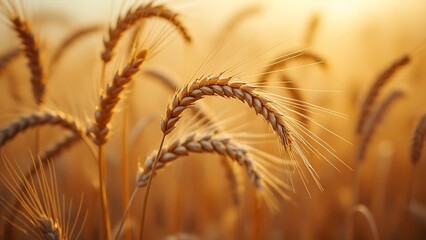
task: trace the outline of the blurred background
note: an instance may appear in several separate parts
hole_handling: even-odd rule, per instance
[[[134,136],[133,127],[143,119],[151,119],[129,146],[129,181],[133,190],[138,163],[158,148],[161,137],[159,122],[173,93],[144,71],[160,72],[181,84],[203,75],[217,74],[227,67],[237,66],[242,81],[255,82],[272,59],[298,51],[315,55],[318,59],[297,58],[269,76],[270,92],[294,98],[287,90],[278,87],[283,78],[293,81],[304,101],[346,115],[342,117],[325,112],[314,114],[307,128],[330,146],[326,149],[310,140],[324,156],[325,160],[307,155],[318,175],[323,191],[309,177],[306,186],[297,175],[292,182],[294,190],[288,193],[291,200],[279,198],[280,208],[277,212],[270,209],[236,162],[232,164],[237,176],[239,204],[234,203],[227,178],[218,157],[212,154],[195,154],[175,162],[157,174],[154,180],[147,213],[146,239],[351,239],[375,239],[366,217],[370,213],[380,239],[426,239],[426,179],[422,173],[426,171],[425,150],[416,164],[412,162],[410,156],[412,136],[417,123],[426,112],[426,1],[418,0],[364,1],[290,1],[274,0],[262,1],[242,0],[238,1],[175,0],[154,2],[176,11],[193,39],[189,45],[164,20],[150,19],[144,23],[142,37],[147,45],[158,40],[162,41],[157,54],[151,56],[138,75],[112,122],[112,135],[107,147],[108,172],[107,189],[113,226],[117,225],[122,215],[120,165],[122,135]],[[39,0],[20,2],[39,40],[43,58],[48,60],[64,38],[74,31],[89,26],[100,26],[100,30],[83,38],[66,52],[60,61],[50,69],[46,89],[46,107],[63,111],[89,125],[99,98],[102,43],[110,26],[131,7],[146,1],[65,1]],[[89,211],[81,239],[99,238],[100,209],[97,194],[97,169],[84,143],[79,143],[57,157],[55,165],[59,188],[68,199],[79,199],[84,192],[83,208]],[[28,72],[23,71],[26,61],[23,56],[0,71],[0,124],[4,126],[19,116],[35,111]],[[388,109],[375,129],[362,160],[357,160],[358,151],[364,140],[355,130],[363,102],[374,81],[396,60],[405,55],[410,56],[410,62],[396,71],[378,95],[375,107],[394,91],[402,91],[403,96]],[[270,134],[267,124],[250,109],[235,101],[209,98],[202,101],[206,109],[229,129],[237,129],[244,133]],[[34,131],[30,129],[1,148],[5,155],[23,165],[30,163]],[[130,30],[116,50],[116,60],[109,65],[106,74],[109,78],[127,62],[130,52],[128,43],[133,34]],[[20,45],[6,18],[1,17],[0,55]],[[143,191],[139,191],[125,228],[136,237],[138,233]],[[65,133],[58,128],[42,127],[43,147],[48,146]],[[253,139],[260,150],[279,156],[276,142]],[[122,130],[124,112],[128,113],[128,130]],[[3,199],[12,198],[2,185],[0,189]],[[176,136],[198,129],[180,129]],[[171,34],[159,38],[158,31]]]

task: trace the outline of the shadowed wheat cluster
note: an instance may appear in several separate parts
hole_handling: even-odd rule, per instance
[[[422,172],[426,170],[426,154],[423,147],[426,130],[426,42],[426,3],[419,1],[360,2],[356,1],[217,1],[78,1],[72,2],[50,1],[0,0],[1,25],[0,54],[0,239],[7,239],[363,239],[421,239],[426,237],[426,182]]]

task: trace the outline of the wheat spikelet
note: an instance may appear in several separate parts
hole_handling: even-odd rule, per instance
[[[370,88],[361,106],[358,123],[357,124],[356,131],[359,135],[362,131],[369,116],[371,109],[375,102],[377,97],[382,89],[394,74],[404,66],[411,62],[411,57],[406,54],[396,59],[390,66],[389,66],[382,72],[378,76],[373,84]]]
[[[16,32],[21,40],[21,43],[23,47],[23,50],[28,60],[28,66],[30,70],[31,74],[31,83],[34,97],[37,105],[40,105],[43,101],[45,89],[45,80],[43,76],[43,69],[40,56],[39,47],[36,38],[29,27],[27,22],[23,21],[20,17],[16,16],[16,17],[10,19]]]
[[[133,58],[131,62],[125,66],[121,74],[116,73],[111,84],[108,85],[106,91],[100,98],[100,104],[98,108],[95,113],[95,117],[96,123],[92,128],[92,135],[94,142],[98,145],[104,145],[107,141],[110,129],[109,129],[108,125],[110,121],[113,114],[113,111],[117,105],[120,99],[120,95],[125,88],[127,84],[131,81],[134,75],[138,72],[141,65],[145,60],[147,52],[144,50],[137,54],[135,58]]]
[[[375,130],[382,120],[386,113],[395,102],[399,99],[404,96],[403,92],[399,90],[394,90],[396,91],[391,92],[376,109],[373,114],[367,121],[368,121],[363,130],[361,137],[359,148],[357,154],[357,159],[361,161],[364,157],[368,146],[373,135]]]
[[[59,45],[53,54],[53,56],[50,61],[50,66],[51,66],[58,62],[65,52],[68,49],[75,43],[82,38],[93,33],[95,33],[101,30],[102,28],[98,25],[92,25],[94,26],[90,26],[79,29],[73,32],[63,40],[61,44]]]
[[[73,224],[71,221],[71,203],[69,210],[61,209],[66,207],[64,199],[60,201],[58,189],[56,181],[56,174],[52,165],[48,164],[47,168],[41,167],[41,171],[29,179],[24,177],[24,172],[16,164],[12,164],[6,156],[2,155],[3,162],[8,175],[4,174],[0,175],[0,179],[4,186],[6,187],[13,197],[17,199],[19,205],[14,206],[2,197],[0,202],[11,215],[12,219],[8,219],[10,224],[17,228],[16,229],[32,239],[53,240],[76,239],[80,236],[81,230],[74,236],[82,205],[82,201],[80,201],[80,205]],[[5,237],[11,239],[11,229],[9,229]],[[32,163],[35,165],[37,161],[32,158]],[[18,209],[20,204],[22,210]]]
[[[57,111],[45,111],[47,112],[36,113],[26,116],[20,118],[10,123],[1,129],[0,130],[0,147],[6,143],[11,140],[18,134],[30,128],[42,125],[57,125],[62,127],[71,131],[76,135],[81,136],[83,132],[78,122],[71,118],[65,114]]]
[[[133,10],[131,8],[124,17],[119,17],[117,21],[116,26],[109,29],[108,38],[104,41],[104,45],[105,49],[102,53],[101,57],[104,62],[107,63],[112,59],[113,51],[122,34],[136,24],[144,19],[151,17],[157,17],[162,18],[168,21],[174,25],[181,33],[185,39],[185,40],[190,41],[191,39],[185,28],[178,18],[178,15],[163,5],[154,6],[153,3],[147,3],[149,4],[142,5]]]
[[[256,114],[261,114],[270,125],[278,136],[285,149],[290,151],[292,144],[292,137],[288,129],[284,120],[284,116],[279,112],[272,102],[255,89],[256,88],[244,83],[230,82],[231,77],[225,77],[218,76],[214,77],[206,77],[191,82],[175,94],[172,101],[168,107],[166,113],[161,122],[161,129],[165,135],[169,134],[174,128],[179,119],[182,112],[197,101],[201,99],[205,96],[211,96],[215,95],[227,98],[234,98],[246,103],[255,110]]]
[[[1,56],[0,57],[0,73],[6,68],[8,64],[18,57],[20,55],[21,51],[20,49],[13,49],[11,50],[10,50]]]
[[[418,123],[412,136],[411,147],[411,161],[415,164],[419,161],[423,147],[425,135],[426,133],[426,114],[424,114],[420,119]]]
[[[155,171],[153,171],[153,166],[154,160],[157,157],[155,153],[148,157],[143,168],[138,170],[137,179],[137,183],[139,187],[144,187],[147,185],[150,174],[155,174],[156,170],[163,168],[168,163],[176,159],[181,156],[185,156],[192,152],[199,153],[214,152],[223,156],[227,156],[236,161],[242,166],[244,166],[252,182],[258,189],[262,189],[261,177],[260,176],[253,167],[253,162],[247,154],[247,151],[240,146],[234,144],[230,138],[220,138],[214,137],[212,133],[199,136],[196,136],[196,134],[192,134],[181,140],[179,138],[169,146],[162,149]]]

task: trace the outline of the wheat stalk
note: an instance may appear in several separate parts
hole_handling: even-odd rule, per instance
[[[420,160],[421,152],[423,148],[424,140],[426,132],[426,114],[424,114],[420,119],[412,135],[411,148],[411,161],[415,164]]]
[[[391,92],[376,109],[373,114],[367,120],[367,124],[364,126],[362,134],[361,133],[360,143],[357,154],[357,160],[361,160],[364,158],[367,148],[373,135],[375,130],[382,120],[386,113],[395,102],[399,99],[404,96],[403,92],[399,90],[394,90],[396,91]]]
[[[0,147],[7,143],[7,142],[11,140],[18,134],[30,128],[43,125],[57,125],[62,127],[71,131],[76,135],[81,136],[83,132],[81,128],[79,123],[65,114],[57,111],[45,111],[47,112],[35,113],[28,116],[24,116],[10,123],[1,129],[0,130]]]
[[[169,162],[173,161],[182,156],[186,156],[190,153],[199,153],[214,152],[220,155],[228,157],[237,162],[242,166],[244,166],[251,180],[256,187],[261,190],[262,188],[261,177],[255,170],[253,167],[253,160],[247,155],[247,151],[241,146],[237,145],[229,138],[224,137],[222,138],[214,136],[211,132],[210,133],[199,136],[192,134],[184,138],[175,140],[171,145],[163,148],[154,171],[153,166],[154,161],[157,157],[155,153],[149,156],[146,160],[143,168],[139,169],[137,176],[137,185],[140,187],[146,187],[150,174],[155,174],[156,171],[166,166]]]
[[[405,54],[398,58],[390,65],[380,73],[373,84],[370,88],[361,106],[359,117],[356,129],[356,131],[359,135],[362,131],[369,116],[371,109],[375,102],[379,94],[382,89],[389,81],[392,76],[399,70],[404,66],[410,63],[411,59],[410,55]]]
[[[116,27],[110,27],[107,38],[104,42],[104,46],[105,48],[101,55],[102,60],[107,63],[111,60],[113,55],[113,51],[122,34],[136,24],[144,19],[151,17],[157,17],[162,18],[168,21],[174,25],[181,33],[185,39],[185,40],[190,41],[191,39],[185,28],[181,22],[178,18],[178,14],[175,13],[163,5],[154,6],[152,2],[147,4],[141,5],[133,10],[134,9],[129,10],[124,17],[119,17],[116,23]]]

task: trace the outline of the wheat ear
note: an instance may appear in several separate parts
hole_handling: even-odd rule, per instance
[[[423,147],[425,135],[426,133],[426,114],[424,114],[420,119],[418,123],[412,136],[411,147],[411,161],[415,164],[419,161]]]
[[[7,142],[11,140],[18,134],[30,128],[42,125],[57,125],[62,127],[71,131],[76,135],[81,136],[83,131],[80,126],[80,124],[65,114],[60,112],[55,112],[51,111],[51,112],[36,113],[26,116],[20,118],[10,123],[1,129],[0,130],[0,147],[7,143]]]
[[[272,102],[254,87],[245,83],[231,82],[230,83],[231,77],[225,77],[218,76],[214,77],[207,77],[191,82],[175,94],[167,109],[166,113],[161,122],[161,129],[165,135],[169,134],[174,128],[179,119],[182,112],[197,101],[201,99],[205,96],[219,96],[227,98],[234,98],[246,103],[255,110],[256,114],[262,115],[278,136],[286,150],[291,150],[293,140],[289,129],[286,125],[283,115],[278,110],[274,103]]]
[[[66,50],[70,48],[73,44],[77,42],[84,37],[97,32],[101,30],[102,28],[98,25],[92,25],[94,26],[83,27],[85,28],[78,29],[66,37],[56,49],[50,61],[50,65],[52,68],[52,65],[56,64],[64,54]]]
[[[20,37],[23,48],[23,50],[28,60],[28,66],[31,72],[31,83],[34,97],[37,105],[40,105],[43,101],[45,89],[45,81],[43,77],[43,66],[42,68],[40,53],[38,44],[36,38],[29,27],[27,23],[18,17],[14,17],[11,21],[15,30]]]
[[[356,131],[359,135],[362,131],[365,125],[372,108],[381,90],[389,81],[392,76],[399,70],[404,66],[410,63],[411,59],[410,55],[405,54],[394,61],[382,72],[378,76],[373,84],[370,88],[361,106],[358,123],[357,124]]]
[[[21,51],[20,49],[13,49],[11,50],[10,50],[1,56],[0,57],[0,72],[2,72],[7,66],[10,63],[20,55]]]
[[[373,135],[375,130],[382,120],[386,113],[395,102],[399,99],[404,96],[403,92],[399,90],[395,90],[389,94],[377,108],[373,114],[373,115],[369,117],[361,135],[360,145],[357,154],[357,159],[361,161],[364,157],[368,146]]]
[[[100,104],[98,108],[95,113],[95,118],[96,122],[92,128],[92,135],[94,142],[98,145],[103,145],[107,142],[110,129],[108,125],[110,121],[113,114],[113,111],[119,102],[121,93],[122,93],[126,86],[132,79],[135,74],[138,73],[141,65],[145,60],[147,52],[148,51],[144,50],[139,52],[134,59],[132,59],[130,63],[126,65],[121,74],[116,73],[111,84],[108,85],[106,91],[100,98]]]
[[[146,159],[144,167],[140,169],[137,175],[137,183],[139,187],[146,187],[150,174],[154,174],[159,169],[163,168],[168,163],[177,159],[178,157],[185,156],[192,152],[197,153],[214,152],[223,156],[226,156],[237,162],[242,166],[244,166],[252,182],[258,189],[262,189],[262,185],[260,176],[253,167],[252,161],[248,155],[246,150],[240,146],[236,145],[230,138],[219,138],[210,133],[199,136],[192,134],[184,138],[175,140],[171,145],[163,148],[154,171],[153,168],[154,159],[158,156],[154,153]]]
[[[116,27],[110,27],[107,39],[104,42],[104,46],[105,48],[101,55],[102,60],[107,63],[111,60],[113,55],[113,51],[122,34],[136,24],[144,19],[151,17],[158,17],[164,19],[168,21],[176,27],[181,33],[185,39],[185,40],[190,41],[191,39],[186,29],[178,18],[178,14],[170,10],[163,5],[154,6],[152,2],[147,4],[141,5],[134,9],[129,10],[124,17],[119,17],[116,23]]]

